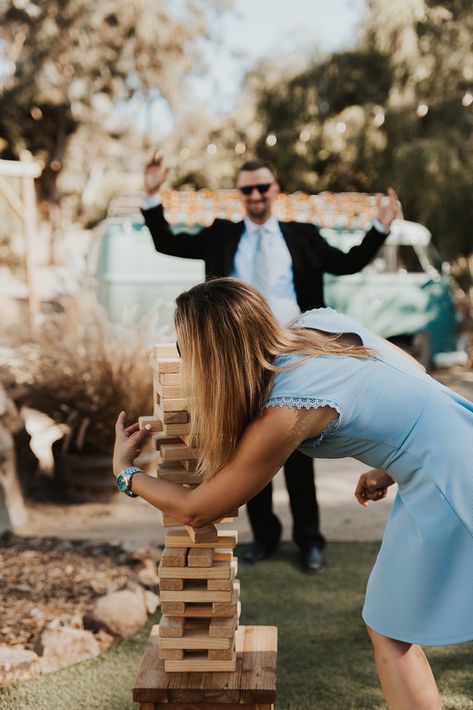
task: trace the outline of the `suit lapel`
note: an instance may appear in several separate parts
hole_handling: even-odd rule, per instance
[[[239,242],[244,229],[244,222],[241,221],[236,223],[228,223],[232,225],[229,229],[224,240],[223,267],[224,275],[228,277],[233,270],[235,257]]]
[[[298,253],[296,241],[294,238],[294,234],[291,223],[279,221],[279,226],[287,246],[294,266],[297,262]]]

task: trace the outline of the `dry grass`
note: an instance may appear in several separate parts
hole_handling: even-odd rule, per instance
[[[120,410],[126,410],[130,418],[149,412],[152,402],[152,378],[148,360],[152,328],[149,317],[133,328],[111,325],[94,299],[82,295],[67,306],[64,311],[48,316],[36,334],[15,348],[15,356],[9,365],[14,375],[21,403],[43,412],[57,423],[64,425],[68,450],[109,454],[113,445],[115,420]]]

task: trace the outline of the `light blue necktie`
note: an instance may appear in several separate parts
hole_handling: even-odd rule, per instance
[[[267,300],[271,294],[271,272],[274,259],[274,255],[272,231],[263,226],[257,229],[255,233],[257,240],[253,269],[252,284]]]

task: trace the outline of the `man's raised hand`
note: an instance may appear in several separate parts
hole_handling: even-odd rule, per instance
[[[169,170],[164,166],[163,159],[163,155],[159,150],[153,153],[150,159],[146,164],[144,170],[144,191],[147,196],[150,196],[158,192],[167,177]]]
[[[396,219],[402,219],[402,208],[396,191],[390,187],[387,192],[387,197],[378,193],[376,196],[377,211],[378,211],[377,217],[386,229],[390,228],[392,222]]]

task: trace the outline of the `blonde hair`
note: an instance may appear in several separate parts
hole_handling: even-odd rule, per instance
[[[200,451],[199,469],[212,474],[220,469],[232,455],[245,428],[260,412],[270,393],[275,372],[285,368],[274,364],[274,357],[285,354],[298,354],[308,357],[327,355],[349,356],[367,358],[374,353],[363,346],[346,346],[338,341],[339,335],[321,337],[315,332],[296,325],[286,328],[278,323],[266,301],[254,288],[239,280],[228,278],[219,278],[197,285],[180,295],[176,301],[175,324],[189,395],[192,433],[198,435]],[[304,362],[305,357],[294,365]]]

